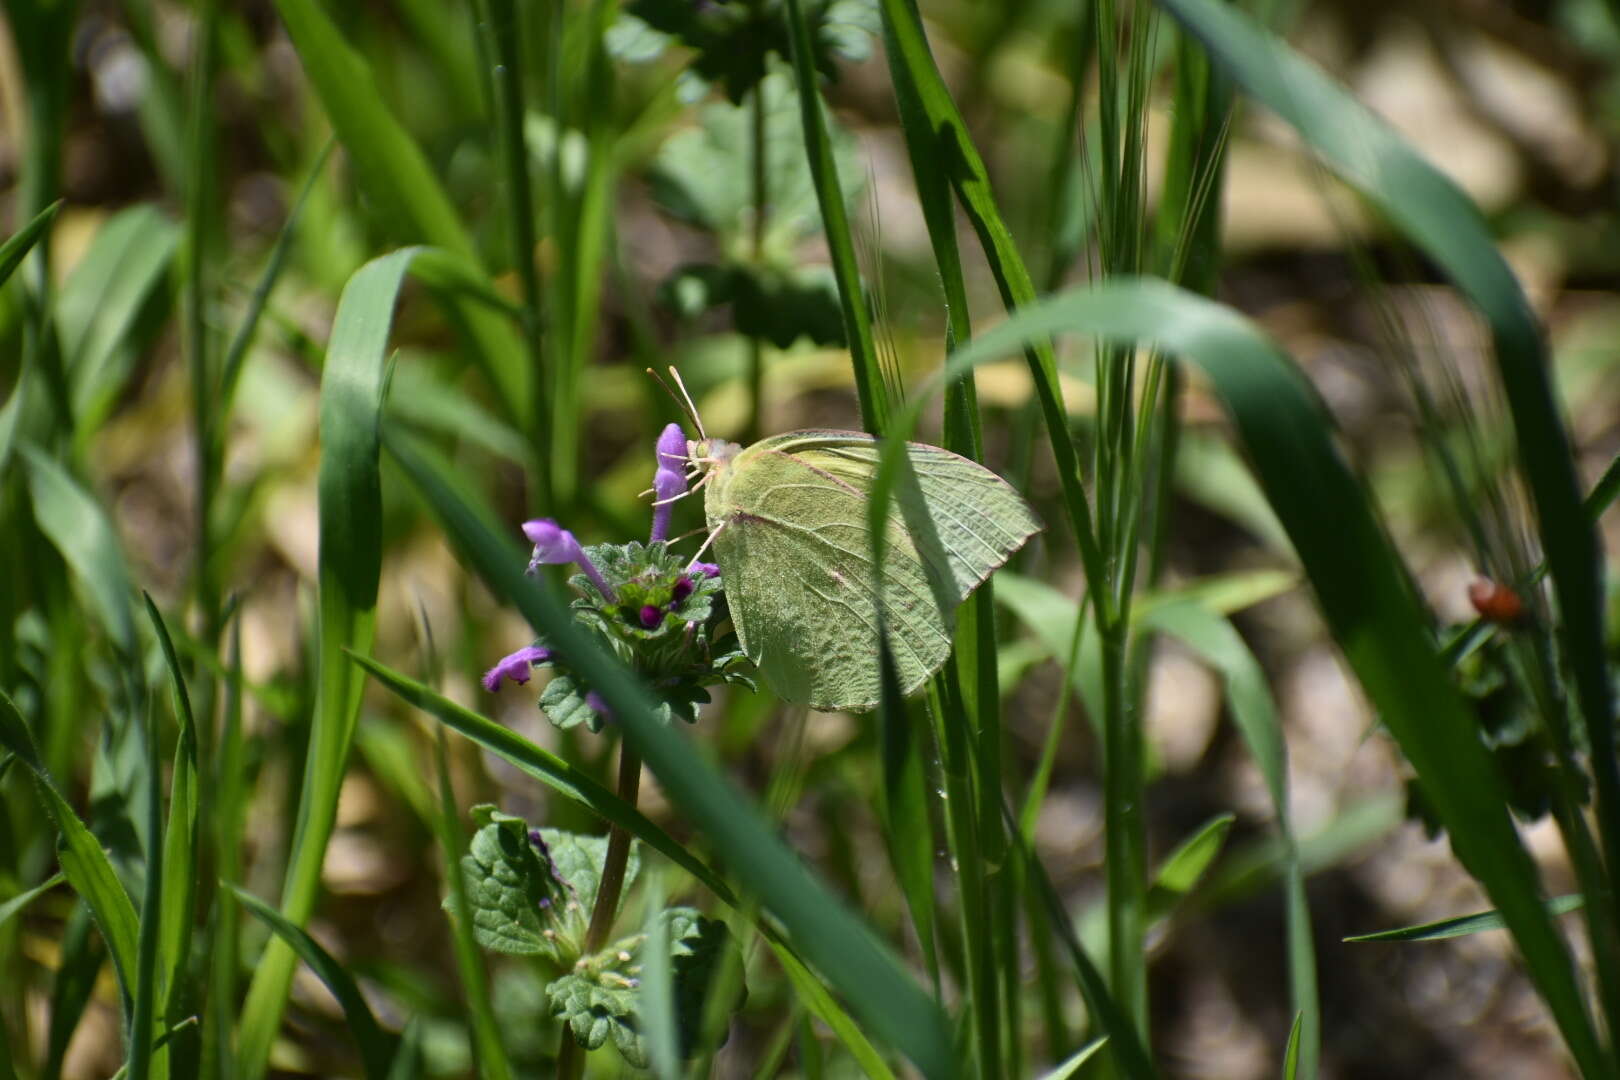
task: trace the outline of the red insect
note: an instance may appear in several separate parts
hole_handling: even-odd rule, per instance
[[[1482,577],[1474,582],[1468,588],[1469,599],[1475,609],[1484,620],[1505,626],[1510,626],[1522,622],[1526,613],[1525,603],[1511,588]]]

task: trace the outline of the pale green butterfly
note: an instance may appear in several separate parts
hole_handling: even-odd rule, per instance
[[[820,710],[870,710],[880,699],[878,579],[871,560],[870,493],[881,453],[878,440],[853,431],[805,430],[768,437],[747,447],[706,436],[689,444],[689,461],[704,475],[706,517],[730,612],[742,648],[780,698]],[[910,694],[942,667],[950,652],[956,607],[1043,526],[1018,492],[988,468],[936,446],[907,442],[910,478],[898,486],[888,513],[883,572],[883,598],[890,644],[903,693]]]

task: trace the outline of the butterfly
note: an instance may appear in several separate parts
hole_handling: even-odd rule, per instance
[[[705,509],[712,544],[740,646],[779,698],[820,710],[870,711],[881,698],[879,588],[889,643],[903,693],[912,693],[942,667],[950,652],[956,607],[1043,526],[1014,487],[985,467],[942,448],[914,442],[905,443],[906,464],[884,521],[886,543],[880,575],[873,561],[870,501],[881,452],[879,440],[858,431],[802,430],[768,437],[746,447],[708,437],[688,444],[691,464],[704,471]]]

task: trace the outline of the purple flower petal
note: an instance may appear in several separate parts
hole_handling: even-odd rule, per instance
[[[694,562],[688,568],[688,572],[701,574],[706,577],[713,578],[718,578],[721,572],[718,564],[703,562]]]
[[[672,589],[672,602],[678,605],[691,595],[696,587],[690,576],[681,576],[674,585]]]
[[[554,519],[536,519],[523,523],[522,530],[535,546],[528,569],[531,573],[540,565],[577,563],[606,599],[612,602],[616,595],[598,569],[586,554],[573,534],[559,525]]]
[[[657,441],[655,457],[656,468],[653,486],[655,505],[650,541],[666,540],[673,511],[672,500],[686,492],[687,486],[684,471],[687,444],[684,432],[678,424],[672,423],[665,427]]]
[[[643,605],[639,611],[639,621],[644,628],[650,630],[654,629],[663,621],[664,613],[662,609],[653,605]]]
[[[534,545],[531,567],[543,564],[563,564],[580,561],[583,555],[581,547],[572,533],[562,528],[555,520],[547,518],[528,521],[523,524],[522,530]]]
[[[522,685],[529,680],[532,666],[550,659],[552,655],[551,650],[536,646],[530,646],[516,651],[504,657],[482,677],[482,684],[487,691],[494,692],[499,689],[502,679],[506,678]]]
[[[611,720],[613,715],[611,709],[595,691],[591,691],[586,694],[585,700],[587,705],[594,711]]]

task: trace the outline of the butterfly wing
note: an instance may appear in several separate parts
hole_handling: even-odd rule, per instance
[[[877,444],[867,435],[844,432],[797,432],[767,439],[744,450],[714,479],[706,505],[711,526],[724,525],[714,544],[741,645],[779,696],[820,709],[872,709],[880,693],[876,574],[871,559],[869,493],[877,462]],[[884,591],[891,645],[904,691],[910,693],[941,667],[949,653],[955,606],[1040,526],[1017,493],[987,469],[938,448],[908,443],[911,477],[887,520]]]

